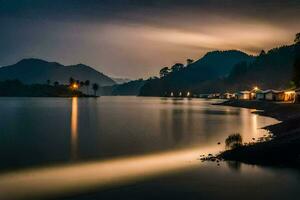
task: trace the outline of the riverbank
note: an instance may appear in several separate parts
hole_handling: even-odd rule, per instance
[[[280,123],[266,127],[264,128],[271,132],[273,136],[273,140],[246,145],[232,150],[228,150],[218,155],[219,158],[230,161],[238,161],[250,164],[256,164],[278,166],[287,166],[300,167],[300,104],[267,102],[259,101],[251,101],[231,100],[218,104],[219,105],[238,107],[260,110],[256,112],[258,114],[275,118],[281,121]]]

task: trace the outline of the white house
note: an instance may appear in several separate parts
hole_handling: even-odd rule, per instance
[[[269,89],[271,90],[267,90],[263,91],[263,92],[265,96],[265,100],[272,101],[284,101],[285,97],[285,92],[283,91],[275,90]]]

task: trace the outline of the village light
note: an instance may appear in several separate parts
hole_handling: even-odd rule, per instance
[[[295,91],[285,91],[285,94],[295,94]]]
[[[190,92],[187,92],[187,96],[189,97],[190,96]]]
[[[73,83],[71,87],[73,87],[71,88],[75,90],[78,89],[78,87],[79,87],[77,83]]]
[[[255,92],[256,91],[260,89],[256,86],[253,88]]]

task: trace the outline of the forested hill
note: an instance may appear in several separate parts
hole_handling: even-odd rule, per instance
[[[141,89],[140,94],[142,96],[163,96],[171,92],[182,92],[189,91],[193,93],[202,93],[223,92],[249,89],[256,85],[262,88],[268,88],[281,89],[290,87],[291,83],[295,50],[294,45],[290,45],[272,49],[266,53],[263,50],[260,55],[255,57],[249,56],[242,52],[237,51],[213,52],[207,54],[199,60],[185,67],[178,69],[171,67],[171,70],[166,68],[161,71],[161,78],[150,78]]]
[[[161,78],[152,78],[147,81],[145,85],[141,88],[140,95],[145,96],[162,96],[167,92],[183,90],[187,90],[196,86],[199,86],[207,81],[217,80],[217,79],[228,76],[228,75],[235,65],[239,63],[244,61],[248,63],[253,61],[254,57],[240,51],[232,50],[228,51],[215,51],[207,53],[204,57],[195,62],[188,59],[186,65],[178,63],[169,68],[164,67],[161,71]]]
[[[240,63],[234,67],[229,76],[223,82],[224,87],[223,90],[239,90],[250,88],[257,84],[261,88],[287,89],[294,86],[292,82],[291,82],[293,74],[293,66],[295,58],[295,44],[290,46],[285,46],[278,48],[272,49],[266,53],[262,52],[254,61],[248,64],[246,63]]]

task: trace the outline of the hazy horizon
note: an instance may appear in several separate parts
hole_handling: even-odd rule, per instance
[[[229,0],[222,1],[188,0],[184,2],[178,0],[146,1],[129,0],[101,1],[92,0],[82,1],[77,0],[55,1],[42,1],[28,0],[14,1],[0,0],[0,24],[2,28],[0,42],[3,47],[0,54],[0,67],[15,63],[21,59],[33,57],[61,63],[65,65],[84,63],[112,77],[131,78],[142,78],[157,75],[160,68],[171,65],[176,62],[185,62],[186,58],[198,59],[203,56],[206,52],[214,50],[227,50],[234,49],[243,51],[249,54],[258,54],[262,49],[268,50],[274,47],[292,43],[295,33],[299,32],[300,25],[297,21],[300,16],[300,1],[291,0],[287,1],[276,0],[272,1],[268,0],[263,2],[256,0],[237,1]]]

